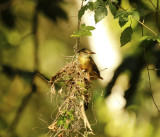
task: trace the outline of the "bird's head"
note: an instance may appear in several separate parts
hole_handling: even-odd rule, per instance
[[[78,53],[78,57],[87,58],[88,58],[92,55],[90,54],[96,54],[88,49],[84,49],[86,48],[79,50]]]

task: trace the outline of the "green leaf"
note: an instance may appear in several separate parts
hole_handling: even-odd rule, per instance
[[[126,14],[127,14],[127,12],[123,10],[124,11],[118,11],[115,16],[115,19],[121,17]]]
[[[95,29],[95,27],[91,26],[87,26],[84,24],[82,24],[80,29],[75,31],[74,32],[71,36],[72,37],[77,37],[88,36],[92,36],[92,35],[91,31]]]
[[[157,40],[160,44],[160,34],[158,34],[157,36]]]
[[[94,10],[102,6],[105,6],[105,2],[102,1],[102,0],[98,0],[94,2],[93,5]]]
[[[130,16],[135,17],[139,19],[139,13],[134,9],[135,10],[130,10],[129,12],[124,10],[122,11],[117,12],[115,16],[114,15],[115,19],[118,18],[119,18],[119,24],[122,28],[128,21],[128,17]]]
[[[125,28],[125,29],[121,34],[120,40],[121,44],[121,47],[125,45],[126,44],[131,41],[131,36],[133,32],[132,28],[130,27],[132,26]]]
[[[119,23],[120,27],[122,27],[128,22],[128,18],[119,17]]]
[[[150,36],[144,36],[141,38],[140,39],[138,43],[138,46],[142,47],[141,46],[145,47],[143,46],[148,47],[149,46],[150,48],[151,44],[154,44],[152,43],[156,41],[155,38],[156,37]],[[154,39],[154,40],[153,41],[153,39]]]
[[[60,116],[57,121],[57,126],[61,126],[62,125],[66,122],[66,118],[64,116]]]
[[[86,25],[85,24],[81,24],[81,27],[84,28],[85,28]]]
[[[86,28],[84,29],[89,30],[94,30],[96,28],[92,26],[86,26]]]
[[[0,49],[3,48],[7,48],[5,49],[10,48],[11,48],[11,44],[9,43],[7,38],[5,34],[3,33],[5,32],[0,31]]]
[[[92,12],[94,9],[94,3],[92,2],[88,2],[88,10],[89,8]]]
[[[78,19],[80,20],[82,16],[83,16],[85,12],[88,8],[88,5],[83,6],[79,11],[78,14]]]
[[[156,35],[158,36],[143,36],[140,40],[140,41],[149,40],[156,41],[160,42],[160,34]]]
[[[69,124],[64,124],[64,128],[67,129],[69,129],[70,124],[69,126]]]
[[[116,14],[116,12],[117,10],[115,5],[111,3],[109,3],[109,8],[113,16],[117,15]]]
[[[102,20],[106,15],[107,17],[107,13],[108,13],[106,8],[101,6],[102,7],[97,8],[95,11],[95,15],[94,16],[96,24],[97,23]]]
[[[86,10],[90,9],[92,12],[94,9],[94,3],[93,2],[89,2],[81,8],[78,13],[78,17],[79,21],[84,14]]]

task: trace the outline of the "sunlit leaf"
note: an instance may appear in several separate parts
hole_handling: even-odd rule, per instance
[[[94,30],[95,28],[96,27],[90,26],[86,26],[86,30]]]
[[[115,19],[123,16],[126,14],[127,14],[127,12],[123,10],[124,11],[118,11],[115,16]]]
[[[89,8],[92,12],[94,9],[94,3],[93,2],[89,2],[88,5],[88,10]]]
[[[158,34],[157,36],[157,40],[160,44],[160,34]]]
[[[92,35],[91,31],[95,29],[95,27],[91,26],[87,26],[84,24],[82,24],[80,29],[75,31],[74,32],[71,36],[72,37],[77,37],[88,36],[92,36]]]
[[[100,7],[96,9],[95,12],[94,19],[95,17],[95,22],[97,23],[102,20],[106,15],[107,17],[107,13],[108,13],[106,8],[104,7]]]

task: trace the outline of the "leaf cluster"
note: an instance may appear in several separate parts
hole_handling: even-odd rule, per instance
[[[103,0],[98,0],[94,2],[89,2],[85,5],[79,10],[78,15],[79,20],[81,20],[81,18],[84,14],[86,10],[90,10],[94,12],[95,23],[97,23],[102,20],[106,15],[107,17],[108,12],[106,6],[108,3],[109,5],[108,1],[104,2]]]
[[[95,29],[95,27],[91,26],[86,26],[85,24],[81,24],[81,28],[78,30],[74,31],[74,33],[70,36],[73,37],[77,37],[88,36],[92,36],[92,35],[91,31]]]

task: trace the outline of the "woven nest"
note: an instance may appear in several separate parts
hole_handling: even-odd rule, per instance
[[[93,134],[93,132],[87,118],[85,113],[84,104],[86,104],[90,102],[92,94],[89,92],[90,86],[90,78],[89,74],[80,68],[77,62],[78,61],[71,61],[73,62],[67,64],[55,75],[51,77],[51,93],[54,94],[58,93],[58,96],[61,96],[61,100],[56,117],[52,124],[48,127],[50,130],[54,132],[54,136],[62,137],[65,136],[86,136],[89,134]],[[55,85],[55,84],[59,83],[63,83],[60,85],[62,85],[59,90],[56,90]]]

